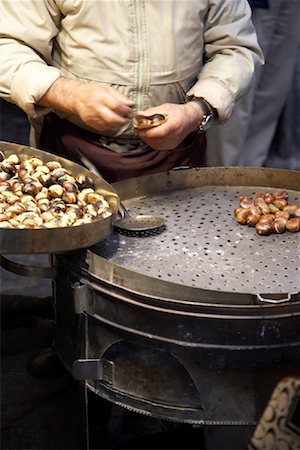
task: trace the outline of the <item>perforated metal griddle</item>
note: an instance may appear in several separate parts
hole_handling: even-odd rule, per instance
[[[265,193],[276,190],[264,187],[211,186],[202,186],[197,188],[177,189],[124,201],[126,206],[133,214],[145,213],[163,216],[167,222],[167,229],[163,234],[143,239],[121,236],[115,233],[97,246],[96,253],[115,264],[123,266],[136,272],[163,280],[203,289],[245,293],[296,293],[300,291],[300,233],[285,233],[280,235],[260,236],[256,233],[255,228],[240,225],[234,220],[233,209],[239,205],[239,196],[244,195],[252,197],[259,192]],[[288,190],[290,203],[300,203],[300,195],[298,191]]]

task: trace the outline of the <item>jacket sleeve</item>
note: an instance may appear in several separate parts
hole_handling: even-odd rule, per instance
[[[197,81],[187,94],[187,98],[198,97],[204,97],[218,112],[220,122],[224,122],[231,116],[234,106],[239,99],[246,94],[251,84],[256,64],[262,64],[264,60],[251,19],[251,10],[247,0],[209,0],[209,7],[205,21],[204,36],[204,64]]]
[[[57,33],[60,19],[60,14],[53,0],[12,0],[2,0],[0,8],[1,21],[0,38],[0,96],[16,104],[27,113],[30,117],[34,118],[47,112],[47,108],[36,107],[35,105],[59,76],[60,72],[57,68],[50,66],[51,62],[52,42]]]

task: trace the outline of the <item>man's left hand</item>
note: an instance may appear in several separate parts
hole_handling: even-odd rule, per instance
[[[187,135],[194,131],[196,131],[203,118],[203,113],[199,105],[194,102],[190,102],[185,104],[177,104],[167,103],[138,112],[144,115],[162,114],[167,118],[166,122],[156,127],[140,130],[136,130],[137,135],[148,145],[152,148],[158,150],[166,151],[174,149],[182,142]]]

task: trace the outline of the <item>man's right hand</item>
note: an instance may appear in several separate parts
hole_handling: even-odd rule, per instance
[[[115,126],[121,126],[129,122],[132,116],[132,109],[134,102],[130,100],[125,96],[111,87],[103,84],[91,83],[84,83],[63,77],[60,77],[53,83],[45,94],[38,103],[38,105],[71,113],[79,116],[85,124],[99,131],[103,131],[111,128]]]

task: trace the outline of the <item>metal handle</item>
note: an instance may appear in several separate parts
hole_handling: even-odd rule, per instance
[[[0,255],[0,266],[6,270],[19,275],[28,277],[47,278],[52,280],[56,279],[56,270],[52,267],[41,267],[25,265],[12,261],[8,259],[2,255]]]
[[[285,294],[285,293],[281,294],[257,294],[257,298],[261,303],[265,303],[278,304],[287,302],[291,300],[291,294],[289,293]]]
[[[74,148],[74,149],[83,166],[85,166],[91,172],[98,177],[105,181],[104,179],[97,168],[95,166],[81,151],[78,147]]]
[[[114,362],[103,359],[78,359],[73,362],[72,369],[72,373],[73,377],[77,380],[101,380],[107,382],[105,383],[113,384],[114,378]]]

